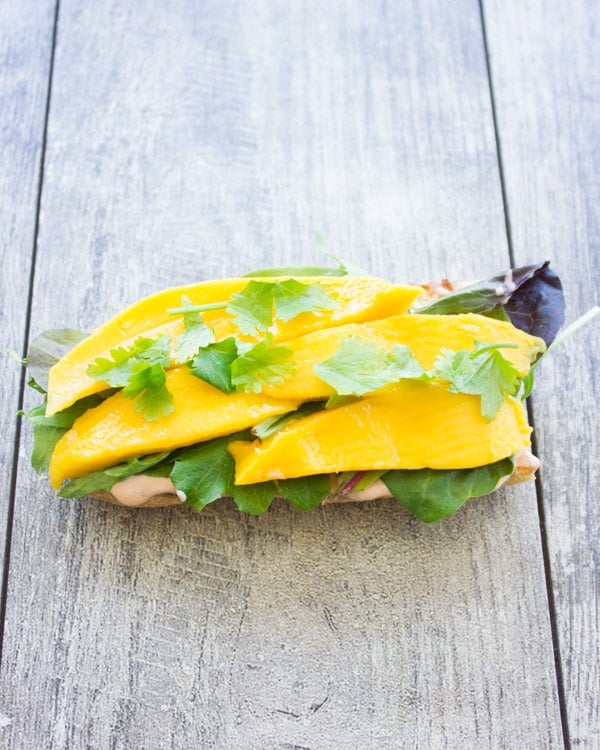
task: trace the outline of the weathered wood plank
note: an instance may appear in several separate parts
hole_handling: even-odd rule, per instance
[[[226,502],[197,516],[183,509],[141,513],[90,503],[62,503],[23,464],[13,549],[2,709],[13,721],[7,732],[7,747],[419,747],[562,747],[534,490],[517,488],[472,505],[449,522],[427,528],[390,503],[322,508],[304,516],[280,504],[262,518],[243,518]],[[271,264],[316,261],[311,234],[320,229],[334,251],[381,274],[400,279],[485,273],[505,266],[507,254],[478,3],[462,1],[460,11],[441,2],[407,4],[232,2],[156,5],[143,11],[107,1],[62,3],[35,293],[35,328],[67,323],[89,329],[122,305],[161,286]]]
[[[24,341],[40,172],[40,161],[45,115],[53,24],[54,2],[26,0],[17,4],[3,0],[0,4],[0,148],[0,257],[1,261],[0,286],[0,349],[3,361],[3,374],[0,380],[0,467],[0,567],[4,569],[5,537],[13,471],[13,457],[21,372],[7,356],[8,348],[21,353]]]
[[[598,302],[600,281],[600,151],[598,147],[598,123],[600,119],[600,8],[597,3],[509,3],[486,0],[485,8],[512,235],[517,259],[551,257],[563,280],[568,303],[569,322]],[[598,502],[600,487],[597,405],[600,398],[600,328],[597,323],[563,345],[541,368],[534,406],[539,449],[548,468],[540,474],[554,598],[560,662],[564,684],[568,735],[572,747],[595,748],[600,747],[600,584],[598,576],[598,540],[600,533]]]

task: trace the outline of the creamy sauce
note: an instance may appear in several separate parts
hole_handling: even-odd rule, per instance
[[[140,506],[154,496],[164,494],[170,494],[177,495],[183,503],[185,500],[185,493],[177,491],[172,481],[167,477],[154,477],[142,475],[133,475],[115,484],[111,489],[111,493],[119,503],[125,506],[134,507]]]

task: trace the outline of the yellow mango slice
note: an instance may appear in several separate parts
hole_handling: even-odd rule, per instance
[[[176,368],[168,372],[166,385],[173,395],[174,412],[156,422],[148,422],[134,410],[134,402],[118,392],[77,419],[72,428],[57,442],[49,468],[49,475],[52,486],[58,489],[65,479],[78,477],[119,463],[133,457],[147,455],[193,444],[248,428],[266,418],[295,410],[299,404],[291,400],[277,400],[259,395],[239,393],[226,394],[191,375],[187,368]]]
[[[108,357],[110,349],[120,346],[129,348],[139,336],[154,338],[167,334],[174,339],[183,332],[183,322],[181,316],[169,316],[167,309],[180,306],[182,295],[187,296],[193,304],[208,304],[226,301],[233,295],[243,290],[251,279],[246,277],[205,282],[164,290],[135,303],[118,314],[96,330],[51,368],[49,375],[47,415],[51,415],[66,408],[81,398],[103,390],[107,386],[90,378],[86,373],[87,367],[98,357]],[[288,322],[277,322],[273,331],[274,341],[281,341],[300,336],[318,328],[342,325],[347,323],[376,319],[404,312],[423,291],[420,287],[407,285],[393,285],[386,281],[375,277],[306,277],[299,280],[305,284],[318,284],[326,289],[338,303],[334,310],[315,313],[303,313]],[[230,315],[222,309],[204,312],[203,320],[214,329],[217,340],[239,333]],[[256,280],[275,282],[276,278]]]
[[[261,392],[265,395],[303,400],[314,400],[327,398],[335,392],[314,373],[314,366],[332,357],[345,339],[358,336],[387,351],[398,345],[407,345],[424,369],[430,369],[444,347],[455,351],[474,348],[475,342],[517,344],[519,349],[502,349],[501,354],[515,366],[520,376],[526,375],[533,360],[546,349],[543,340],[529,335],[509,323],[474,314],[464,314],[448,316],[416,314],[394,316],[372,322],[346,325],[314,332],[286,342],[286,347],[292,350],[296,369],[295,374],[280,387],[265,386]]]
[[[233,441],[228,447],[236,462],[236,483],[242,485],[271,480],[342,471],[433,468],[438,469],[463,469],[489,464],[514,454],[530,444],[530,429],[522,402],[507,397],[494,419],[488,422],[480,415],[480,397],[463,394],[451,394],[441,385],[405,381],[341,407],[315,414],[293,422],[262,442]]]

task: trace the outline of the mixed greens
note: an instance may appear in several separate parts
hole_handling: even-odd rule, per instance
[[[168,309],[169,314],[183,317],[184,331],[173,343],[167,335],[154,339],[139,337],[131,347],[111,349],[109,357],[99,357],[87,368],[88,375],[106,385],[106,391],[80,400],[60,413],[45,417],[45,402],[26,414],[34,426],[33,468],[45,472],[57,442],[79,416],[118,389],[134,401],[134,408],[149,421],[159,420],[173,411],[173,399],[166,385],[166,371],[172,358],[195,376],[226,393],[234,392],[259,393],[265,385],[282,386],[295,370],[290,348],[273,342],[271,331],[276,321],[288,321],[303,313],[334,309],[338,302],[321,287],[294,279],[261,282],[260,276],[344,275],[345,268],[330,269],[270,269],[249,274],[254,277],[241,292],[222,302],[195,306],[184,296],[180,307]],[[266,510],[275,496],[283,497],[300,510],[315,508],[332,490],[330,475],[317,475],[242,486],[234,484],[234,460],[226,448],[231,439],[266,439],[291,421],[321,409],[330,408],[400,380],[443,381],[449,391],[479,395],[483,417],[492,420],[506,396],[531,391],[531,375],[524,385],[514,366],[501,354],[505,345],[480,342],[472,350],[443,350],[432,368],[425,371],[405,345],[386,351],[365,340],[354,338],[343,341],[335,355],[315,367],[316,375],[333,388],[336,395],[323,402],[303,404],[297,411],[267,419],[252,430],[164,453],[135,458],[119,465],[68,481],[58,493],[63,497],[80,497],[96,491],[108,491],[117,481],[136,474],[170,477],[191,507],[200,510],[220,497],[229,496],[242,511],[258,515]],[[517,327],[551,344],[564,319],[564,305],[560,283],[546,263],[514,269],[447,295],[412,312],[447,315],[472,312],[508,319]],[[431,522],[453,514],[467,499],[490,493],[502,478],[511,475],[515,465],[510,458],[485,466],[454,471],[429,469],[358,472],[337,478],[339,492],[359,491],[379,478],[398,501],[423,521]],[[44,333],[33,342],[27,360],[32,388],[45,393],[48,369],[86,335],[69,329]],[[201,315],[207,310],[220,308],[233,315],[241,336],[218,340]],[[246,337],[260,337],[258,342],[246,342]]]

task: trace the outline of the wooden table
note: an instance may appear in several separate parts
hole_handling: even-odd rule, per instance
[[[118,2],[114,0],[1,0],[0,97],[2,347],[26,351],[29,338],[47,328],[71,326],[89,331],[123,306],[162,287],[274,265],[323,263],[313,235],[319,230],[334,253],[392,281],[483,277],[512,265],[550,258],[563,279],[570,322],[596,302],[600,275],[600,7],[597,3],[496,0],[366,2],[358,0]],[[598,480],[599,325],[569,340],[541,367],[531,409],[542,466],[538,482],[472,502],[452,519],[429,526],[417,522],[394,502],[325,507],[304,515],[280,503],[262,517],[244,517],[225,501],[199,515],[185,508],[134,512],[89,501],[61,501],[30,468],[31,429],[14,419],[21,402],[33,404],[18,367],[5,358],[1,403],[2,463],[0,502],[4,571],[0,739],[2,748],[252,748],[314,750],[332,748],[599,748],[599,733]]]

